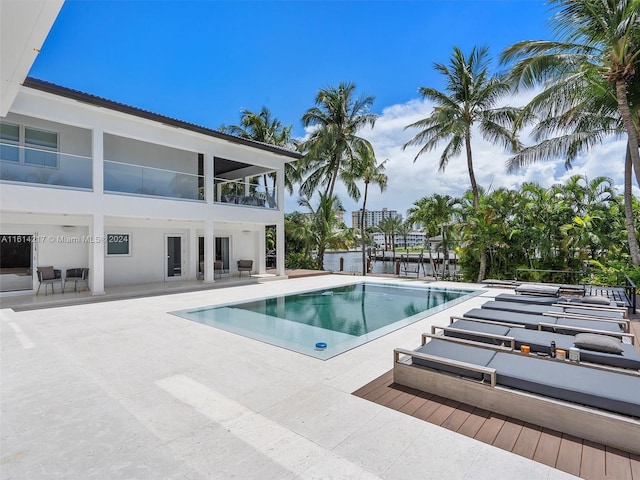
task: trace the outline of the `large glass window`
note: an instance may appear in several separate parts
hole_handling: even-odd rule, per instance
[[[25,126],[21,129],[20,125],[5,123],[0,123],[0,160],[56,168],[58,167],[58,133]],[[20,146],[24,146],[24,154],[21,159],[21,150]]]
[[[17,125],[5,123],[0,123],[0,160],[14,162],[19,162],[19,150],[18,146],[20,139],[20,127]]]
[[[25,163],[33,165],[37,165],[56,168],[58,165],[58,157],[57,153],[58,143],[58,136],[56,132],[52,132],[36,129],[29,127],[25,127],[25,147],[32,147],[25,150]]]

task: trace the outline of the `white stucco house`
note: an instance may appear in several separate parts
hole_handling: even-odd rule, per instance
[[[27,73],[64,1],[60,0],[0,1],[2,98],[0,108],[0,295],[35,292],[38,286],[37,267],[51,266],[64,272],[73,268],[89,268],[88,284],[93,294],[101,294],[110,286],[180,280],[214,281],[221,275],[238,275],[237,260],[253,260],[253,274],[266,271],[265,227],[275,225],[277,248],[277,275],[284,275],[284,165],[301,157],[296,152],[227,135],[214,130],[29,77]],[[222,263],[222,271],[214,270],[215,262]]]

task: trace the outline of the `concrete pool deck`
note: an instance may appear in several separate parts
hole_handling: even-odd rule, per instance
[[[5,308],[1,312],[1,442],[0,475],[2,479],[27,478],[103,479],[316,478],[374,479],[439,478],[510,479],[524,475],[533,479],[568,479],[574,476],[356,397],[350,393],[391,369],[394,347],[414,348],[431,324],[447,325],[449,316],[461,314],[501,291],[468,284],[439,282],[435,285],[480,289],[485,293],[324,362],[316,359],[170,315],[169,311],[347,284],[358,280],[352,276],[328,275],[152,297],[16,312]]]

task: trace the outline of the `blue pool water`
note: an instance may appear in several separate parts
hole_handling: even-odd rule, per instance
[[[431,315],[480,293],[472,290],[436,288],[427,286],[413,287],[376,283],[357,283],[351,285],[220,306],[184,310],[171,313],[184,318],[322,359],[327,359]]]

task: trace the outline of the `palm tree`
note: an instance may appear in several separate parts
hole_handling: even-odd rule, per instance
[[[372,148],[369,142],[358,135],[358,131],[367,125],[374,126],[377,116],[369,111],[374,99],[370,96],[355,97],[355,83],[341,83],[336,87],[329,87],[320,90],[316,96],[315,105],[303,115],[302,120],[305,127],[312,127],[313,130],[308,139],[301,143],[299,147],[305,154],[301,164],[302,171],[309,174],[300,187],[304,196],[311,196],[320,184],[325,187],[324,193],[326,197],[332,198],[336,182],[340,178],[348,183],[352,178],[348,175],[357,155],[356,151],[364,146]]]
[[[551,156],[566,155],[567,166],[583,150],[609,136],[624,132],[628,140],[627,156],[635,171],[636,181],[640,184],[639,120],[640,78],[636,74],[636,66],[640,60],[640,0],[551,0],[557,11],[553,18],[560,38],[556,41],[523,41],[510,47],[502,54],[503,62],[515,62],[512,72],[513,81],[528,87],[543,83],[546,89],[532,101],[527,109],[542,116],[541,126],[535,135],[538,139],[560,130],[569,131],[566,135],[542,142],[510,160],[511,169]],[[625,185],[624,197],[628,242],[632,263],[640,266],[640,250],[633,226],[631,186]]]
[[[247,109],[241,110],[240,123],[239,125],[220,126],[220,130],[226,133],[247,139],[281,147],[294,149],[297,148],[297,142],[291,137],[292,125],[284,126],[280,120],[273,116],[270,110],[264,105],[258,114]],[[299,180],[299,176],[297,162],[290,162],[285,164],[285,188],[291,193],[293,193],[293,184]],[[271,194],[267,186],[267,174],[263,176],[264,185],[267,191],[267,196],[271,205],[275,205],[275,194],[276,178],[274,174],[270,174],[272,181]]]
[[[482,137],[487,141],[498,142],[515,151],[520,148],[519,142],[508,127],[516,118],[518,110],[510,107],[495,108],[498,102],[512,90],[510,84],[500,77],[489,75],[488,49],[474,47],[466,58],[459,47],[455,47],[448,66],[436,62],[435,69],[447,79],[444,93],[433,88],[420,87],[419,91],[424,98],[434,102],[435,106],[431,115],[406,127],[422,129],[402,147],[413,145],[422,145],[414,160],[423,154],[435,149],[442,141],[447,143],[440,157],[439,169],[443,172],[451,158],[458,157],[464,147],[475,209],[479,204],[479,193],[474,171],[471,141],[472,127],[477,126]]]
[[[362,209],[362,214],[360,220],[360,230],[362,250],[362,256],[363,276],[366,276],[367,270],[366,254],[365,253],[366,245],[365,216],[369,184],[377,184],[382,192],[386,189],[388,177],[384,172],[387,160],[377,163],[373,149],[363,142],[356,147],[356,160],[353,166],[353,170],[347,173],[355,180],[364,180],[364,191]],[[355,181],[349,181],[348,184],[355,184]]]
[[[347,247],[350,240],[351,231],[345,227],[343,222],[339,220],[340,215],[344,210],[338,196],[327,197],[325,194],[321,193],[319,199],[318,205],[316,209],[312,207],[308,198],[303,198],[299,200],[299,204],[308,208],[312,216],[311,224],[308,226],[313,239],[313,244],[317,250],[316,258],[318,269],[323,271],[324,267],[324,255],[327,248],[343,248]]]
[[[439,235],[441,236],[439,247],[441,246],[443,251],[443,274],[449,258],[449,226],[451,225],[455,212],[455,207],[461,200],[447,195],[434,194],[429,197],[424,197],[416,202],[414,202],[414,206],[408,210],[409,217],[407,221],[412,223],[420,223],[423,225],[427,239]],[[430,261],[433,269],[434,277],[438,280],[437,258],[434,260],[431,248],[429,248]]]

